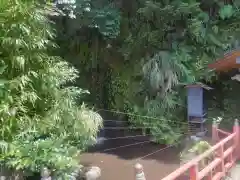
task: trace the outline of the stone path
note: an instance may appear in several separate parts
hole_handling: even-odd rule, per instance
[[[229,176],[224,179],[227,180],[240,180],[240,166],[239,162],[238,162],[235,167],[234,166],[230,172]]]

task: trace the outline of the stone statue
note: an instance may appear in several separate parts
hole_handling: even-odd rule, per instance
[[[90,168],[89,171],[88,170],[85,174],[86,180],[96,180],[100,178],[101,174],[101,169],[99,167],[95,166],[94,166]]]
[[[41,180],[52,180],[51,175],[51,173],[49,169],[45,167],[44,167],[41,172]]]

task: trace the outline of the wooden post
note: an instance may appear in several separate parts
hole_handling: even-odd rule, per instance
[[[146,180],[145,175],[143,170],[143,166],[141,164],[137,163],[137,165],[136,163],[134,167],[135,169],[135,180]]]
[[[224,144],[221,144],[220,148],[220,152],[221,166],[221,170],[224,174],[224,176],[226,172],[225,171],[224,155]]]
[[[233,132],[237,135],[234,137],[234,141],[235,151],[234,155],[236,158],[236,160],[238,160],[240,156],[239,152],[240,148],[240,141],[239,143],[240,137],[239,138],[240,134],[239,129],[240,131],[239,127],[240,129],[239,124],[239,123],[237,119],[236,118],[234,124],[233,128]]]
[[[198,164],[194,164],[189,170],[190,180],[199,180],[198,177]]]
[[[213,143],[217,143],[219,139],[217,130],[218,128],[218,124],[214,121],[213,120],[212,129],[212,139]]]

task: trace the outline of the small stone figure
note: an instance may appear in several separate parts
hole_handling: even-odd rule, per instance
[[[6,180],[6,176],[0,176],[0,180]]]
[[[52,180],[51,175],[50,177],[51,173],[50,170],[48,168],[44,167],[41,172],[41,180]]]
[[[136,180],[146,180],[145,175],[143,171],[143,166],[141,164],[137,163],[134,168],[135,168],[136,178]]]
[[[96,180],[100,178],[101,174],[101,169],[99,167],[95,166],[94,166],[92,167],[91,167],[89,171],[87,171],[85,175],[86,179],[87,180]]]

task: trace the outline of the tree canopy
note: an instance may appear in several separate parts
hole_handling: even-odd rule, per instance
[[[87,99],[88,102],[92,103],[98,108],[118,110],[144,116],[142,118],[130,115],[127,117],[134,125],[149,127],[157,127],[151,129],[151,133],[158,137],[162,141],[171,143],[179,137],[174,138],[176,133],[181,128],[177,125],[186,119],[186,96],[184,85],[201,81],[210,83],[216,80],[215,74],[208,70],[207,65],[223,55],[227,51],[238,48],[239,30],[239,3],[235,1],[218,1],[212,0],[208,1],[190,0],[160,0],[154,1],[150,0],[120,1],[79,1],[72,4],[75,8],[71,11],[75,16],[56,17],[58,33],[57,43],[60,45],[62,56],[74,65],[79,70],[81,75],[77,82],[78,85],[85,87],[92,93],[94,99]],[[210,106],[216,106],[211,103],[220,103],[211,101]],[[144,118],[148,115],[153,118]],[[221,85],[223,89],[227,85]],[[88,7],[84,6],[86,2]]]

